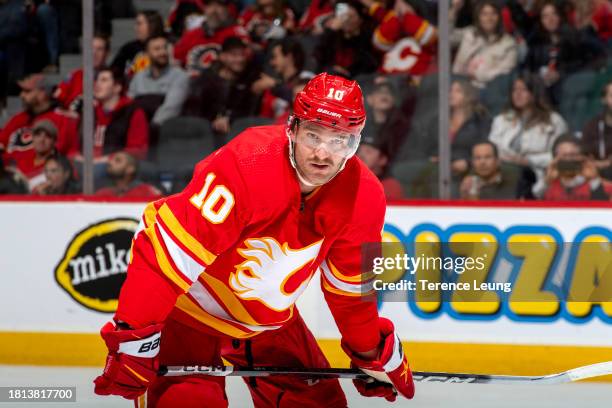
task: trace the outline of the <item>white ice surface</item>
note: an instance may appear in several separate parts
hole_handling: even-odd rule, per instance
[[[550,386],[520,385],[425,384],[417,384],[417,394],[413,401],[399,400],[394,403],[389,403],[382,399],[360,397],[349,380],[341,380],[349,402],[349,407],[360,407],[375,408],[379,407],[476,408],[530,408],[566,407],[577,408],[612,408],[612,383],[576,383]],[[97,368],[14,366],[0,365],[0,386],[77,386],[77,403],[0,403],[0,408],[9,407],[65,407],[69,408],[82,407],[133,407],[132,403],[119,397],[101,397],[94,394],[92,380],[101,370]],[[245,408],[253,406],[246,387],[239,378],[227,378],[227,394],[232,408]],[[325,402],[321,401],[321,407],[325,407]]]

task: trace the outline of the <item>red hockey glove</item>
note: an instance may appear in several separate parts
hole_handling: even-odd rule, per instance
[[[395,401],[397,392],[409,399],[413,398],[415,390],[411,371],[400,341],[395,333],[393,324],[390,320],[380,317],[379,322],[379,328],[382,339],[379,349],[379,358],[370,362],[358,357],[343,340],[342,347],[351,359],[351,365],[360,369],[373,378],[367,380],[357,380],[353,381],[359,393],[364,396],[369,397],[377,396],[383,397],[389,401]]]
[[[101,330],[101,335],[109,350],[103,374],[95,379],[95,393],[101,395],[119,395],[127,399],[135,399],[144,393],[157,374],[158,362],[156,357],[159,351],[160,335],[163,324],[156,324],[141,329],[131,330],[124,330],[117,328],[113,322],[108,322]]]

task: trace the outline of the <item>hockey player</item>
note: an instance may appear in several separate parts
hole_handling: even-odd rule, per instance
[[[369,285],[361,276],[361,244],[380,241],[385,209],[384,191],[376,178],[355,155],[366,118],[362,94],[356,82],[323,73],[315,76],[295,98],[293,115],[286,125],[251,128],[197,165],[192,180],[183,192],[148,204],[133,242],[132,256],[114,320],[102,327],[101,334],[109,350],[104,373],[95,380],[96,394],[116,394],[132,400],[146,392],[148,407],[192,406],[227,407],[223,377],[156,377],[158,365],[190,364],[221,365],[221,357],[238,366],[330,367],[294,304],[316,271],[321,270],[321,287],[342,336],[342,347],[354,365],[373,377],[371,381],[354,381],[359,392],[366,396],[380,396],[394,401],[396,392],[411,399],[415,390],[406,355],[390,321],[378,316],[375,300],[366,296]],[[251,379],[247,383],[256,407],[345,407],[347,403],[337,378],[314,382],[289,376]]]

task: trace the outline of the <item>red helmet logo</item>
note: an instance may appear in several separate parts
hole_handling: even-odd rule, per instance
[[[294,106],[294,116],[302,120],[316,121],[329,127],[347,130],[353,133],[360,133],[365,123],[365,110],[362,92],[356,81],[350,80],[337,76],[321,73],[310,80],[303,90],[296,95]]]

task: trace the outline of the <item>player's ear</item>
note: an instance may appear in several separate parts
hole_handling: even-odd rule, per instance
[[[295,139],[298,126],[299,119],[293,115],[290,115],[287,120],[287,131],[290,137],[292,142],[295,142]]]

